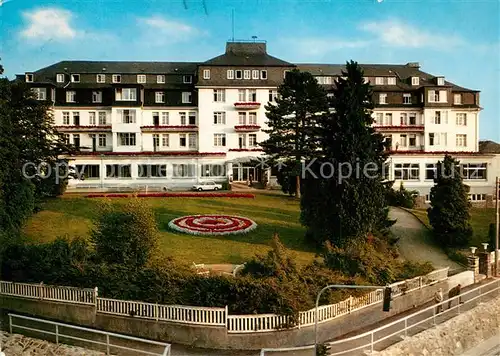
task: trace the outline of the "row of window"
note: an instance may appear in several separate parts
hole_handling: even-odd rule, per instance
[[[136,110],[124,109],[119,109],[117,112],[118,121],[125,124],[136,123]],[[62,112],[63,125],[69,125],[80,126],[80,112],[78,111],[71,112],[71,118],[69,110]],[[96,112],[92,110],[89,114],[89,125],[107,125],[107,117],[106,112],[102,111]],[[165,125],[169,125],[170,113],[168,112],[153,112],[152,114],[154,126]],[[196,112],[179,112],[180,125],[196,125],[196,119],[197,115]],[[239,113],[243,115],[247,113]],[[252,117],[252,113],[248,114]],[[252,121],[256,122],[256,118]]]
[[[429,90],[428,95],[428,103],[447,103],[447,91],[441,91]],[[403,104],[408,104],[406,105],[412,104],[412,94],[408,93],[403,93]],[[383,105],[388,104],[387,97],[387,93],[379,93],[379,104]],[[454,105],[462,105],[462,94],[454,94]]]
[[[400,120],[399,124],[404,126],[419,125],[423,125],[423,122],[418,122],[417,117],[417,113],[400,113]],[[388,126],[394,125],[392,113],[375,113],[375,123],[379,125]],[[439,125],[442,124],[448,124],[448,111],[435,111],[433,116],[431,118],[431,123]],[[467,126],[467,113],[456,113],[456,118],[455,122],[457,126]]]
[[[257,125],[257,113],[255,112],[238,112],[238,124],[241,125]],[[226,112],[220,111],[222,112],[214,112],[214,119],[213,123],[217,125],[225,125],[226,123]],[[247,119],[248,116],[248,121]]]
[[[257,89],[238,89],[238,102],[258,102],[257,95]],[[226,89],[213,89],[213,102],[226,102]],[[278,96],[277,90],[268,90],[268,102],[274,102]]]
[[[448,133],[428,133],[428,146],[447,146],[448,142],[447,141]],[[417,147],[417,134],[399,134],[399,141],[395,143],[397,148],[402,147]],[[456,147],[467,147],[467,134],[455,134],[456,142]],[[388,142],[392,148],[392,134],[386,134],[385,137],[386,141]],[[420,144],[423,150],[424,142],[424,135],[419,135],[421,142]]]
[[[420,163],[402,163],[394,165],[394,179],[399,180],[420,180]],[[487,163],[481,163],[477,164],[469,163],[467,164],[460,164],[460,172],[464,180],[487,180]],[[425,180],[431,180],[435,179],[437,172],[437,164],[425,164]]]
[[[252,148],[257,146],[257,134],[238,134],[238,147],[241,148],[251,147]],[[179,147],[197,148],[197,133],[191,133],[189,134],[179,134]],[[118,146],[136,146],[136,133],[118,133]],[[153,134],[153,146],[155,150],[159,147],[170,147],[170,134]],[[107,147],[107,134],[90,134],[93,148],[98,147]],[[226,147],[226,134],[214,134],[214,146],[221,147]],[[77,147],[81,147],[80,134],[73,134],[73,144]],[[70,135],[66,133],[65,137],[68,143],[70,141]]]
[[[137,164],[137,178],[167,178],[167,164]],[[132,178],[131,164],[106,164],[106,178]],[[197,165],[193,164],[172,164],[171,176],[174,178],[190,178],[197,177]],[[199,175],[206,178],[215,177],[226,177],[226,166],[223,164],[204,164],[199,167]],[[100,179],[101,165],[89,164],[91,165],[76,165],[75,170],[79,177],[86,179]]]
[[[115,101],[137,101],[137,88],[115,88]],[[34,88],[35,93],[37,100],[46,100],[46,88]],[[70,90],[66,90],[66,103],[76,103],[76,91]],[[102,91],[92,91],[92,103],[102,103]],[[192,103],[192,92],[182,92],[181,103]],[[155,103],[165,103],[165,92],[161,91],[157,91],[155,94]]]
[[[122,74],[111,74],[111,83],[122,83]],[[144,74],[138,74],[136,77],[137,83],[142,84],[147,83],[147,76]],[[96,83],[106,83],[106,74],[96,74]],[[56,83],[65,83],[66,74],[60,73],[56,75]],[[70,74],[70,82],[75,83],[80,83],[80,74]],[[191,84],[193,81],[193,75],[183,75],[183,84]],[[165,75],[156,75],[156,83],[161,84],[165,84]],[[34,78],[32,74],[26,74],[26,82],[33,82],[33,78]]]
[[[107,135],[105,134],[90,134],[89,136],[91,137],[92,141],[92,147],[94,151],[96,147],[98,147],[102,148],[107,146]],[[81,147],[81,140],[80,134],[73,134],[73,140],[72,142],[75,147]],[[69,144],[70,141],[70,135],[65,133],[64,137]]]
[[[227,72],[227,79],[234,80],[234,79],[239,80],[243,79],[246,80],[264,80],[268,79],[267,70],[242,70],[236,69],[238,70],[228,69]],[[210,79],[210,70],[206,69],[203,72],[203,79]]]
[[[470,201],[475,202],[486,201],[486,194],[470,194],[468,195]],[[425,198],[426,202],[430,202],[430,195],[426,195]]]

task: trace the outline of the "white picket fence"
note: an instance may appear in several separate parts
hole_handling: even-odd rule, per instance
[[[29,298],[81,304],[95,305],[97,297],[97,288],[91,289],[80,288],[61,286],[44,285],[43,283],[35,284],[0,281],[0,294],[14,296],[19,296]]]
[[[239,333],[268,332],[290,327],[290,317],[274,314],[248,315],[229,315],[227,306],[224,308],[166,305],[136,301],[118,300],[98,297],[98,289],[83,289],[71,287],[51,286],[40,284],[17,283],[0,281],[0,294],[11,296],[78,304],[94,305],[97,312],[125,316],[180,323],[217,326],[226,326],[228,333]],[[383,298],[383,290],[379,289],[358,297],[351,297],[336,304],[320,306],[318,310],[318,323],[326,322],[335,318],[372,305],[381,302]],[[448,268],[432,271],[427,275],[391,284],[393,298],[400,295],[438,282],[447,279],[448,273]],[[298,328],[313,325],[315,321],[315,309],[299,312],[298,320],[293,327]]]
[[[129,316],[166,321],[171,321],[180,323],[184,323],[206,325],[225,326],[226,322],[227,308],[212,308],[188,306],[168,305],[155,304],[136,301],[128,301],[103,298],[97,298],[97,312],[119,315]]]
[[[290,320],[286,317],[273,314],[265,315],[228,315],[228,332],[235,333],[268,332],[281,328],[282,325],[287,325]],[[318,309],[318,323],[326,322],[336,318],[375,304],[383,301],[383,290],[379,289],[358,297],[351,297],[336,304],[320,306]],[[434,271],[424,276],[418,277],[389,285],[392,289],[392,298],[396,297],[401,295],[441,281],[447,279],[449,267]],[[295,327],[299,328],[315,324],[316,309],[300,312],[297,325]]]

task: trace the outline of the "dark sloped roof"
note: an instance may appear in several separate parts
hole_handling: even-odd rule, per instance
[[[500,144],[493,141],[485,140],[487,141],[480,141],[479,144],[479,152],[484,153],[491,153],[500,154]]]
[[[430,74],[422,71],[417,67],[413,67],[406,64],[360,64],[365,76],[370,77],[379,76],[381,77],[394,76],[398,77],[397,86],[388,86],[386,90],[394,90],[395,88],[406,89],[414,89],[415,87],[410,85],[409,78],[414,77],[420,77],[420,83],[419,87],[426,86],[436,86],[435,80],[436,76]],[[298,63],[296,65],[299,70],[309,72],[314,75],[319,76],[341,76],[343,71],[345,71],[345,65],[337,64],[322,64]],[[445,81],[444,87],[451,87],[453,91],[477,92],[477,91],[458,86],[451,82]],[[401,80],[406,81],[408,83],[401,82]],[[379,87],[383,88],[383,86],[375,86]]]
[[[266,53],[225,53],[225,54],[215,57],[203,63],[204,65],[225,66],[287,66],[289,67],[294,65],[290,63],[269,55]]]
[[[203,63],[204,65],[227,66],[294,66],[293,64],[267,54],[267,47],[265,42],[243,42],[235,41],[226,43],[226,52]]]
[[[54,76],[58,73],[80,73],[125,74],[163,74],[184,73],[189,74],[194,73],[197,69],[198,63],[194,62],[140,62],[118,61],[79,61],[62,61],[47,67],[41,69],[35,72],[35,74],[48,76]]]

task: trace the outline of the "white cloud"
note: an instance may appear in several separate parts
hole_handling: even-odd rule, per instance
[[[71,39],[77,36],[77,32],[70,24],[73,15],[70,11],[58,8],[38,8],[31,11],[24,12],[23,16],[26,22],[26,27],[21,31],[20,35],[28,39],[53,40],[58,40]]]
[[[199,30],[187,24],[178,21],[168,20],[158,15],[154,15],[150,17],[142,17],[138,19],[138,23],[143,26],[144,30],[149,33],[153,32],[155,36],[150,36],[150,40],[153,39],[157,42],[169,42],[187,40],[192,38],[192,37],[200,34]]]
[[[456,36],[443,34],[442,35],[428,31],[423,30],[398,20],[388,20],[384,21],[380,21],[368,22],[361,25],[360,29],[376,36],[376,41],[384,45],[392,47],[419,48],[431,48],[445,50],[455,47],[465,45],[465,41],[461,38]]]

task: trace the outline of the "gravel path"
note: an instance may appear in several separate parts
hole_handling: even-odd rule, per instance
[[[414,216],[410,213],[400,208],[391,208],[390,213],[390,218],[397,220],[396,224],[391,228],[393,233],[400,238],[397,245],[401,254],[405,259],[422,262],[427,261],[431,262],[436,269],[449,267],[451,271],[464,268],[450,259],[440,248],[436,246],[430,238],[428,229]]]

